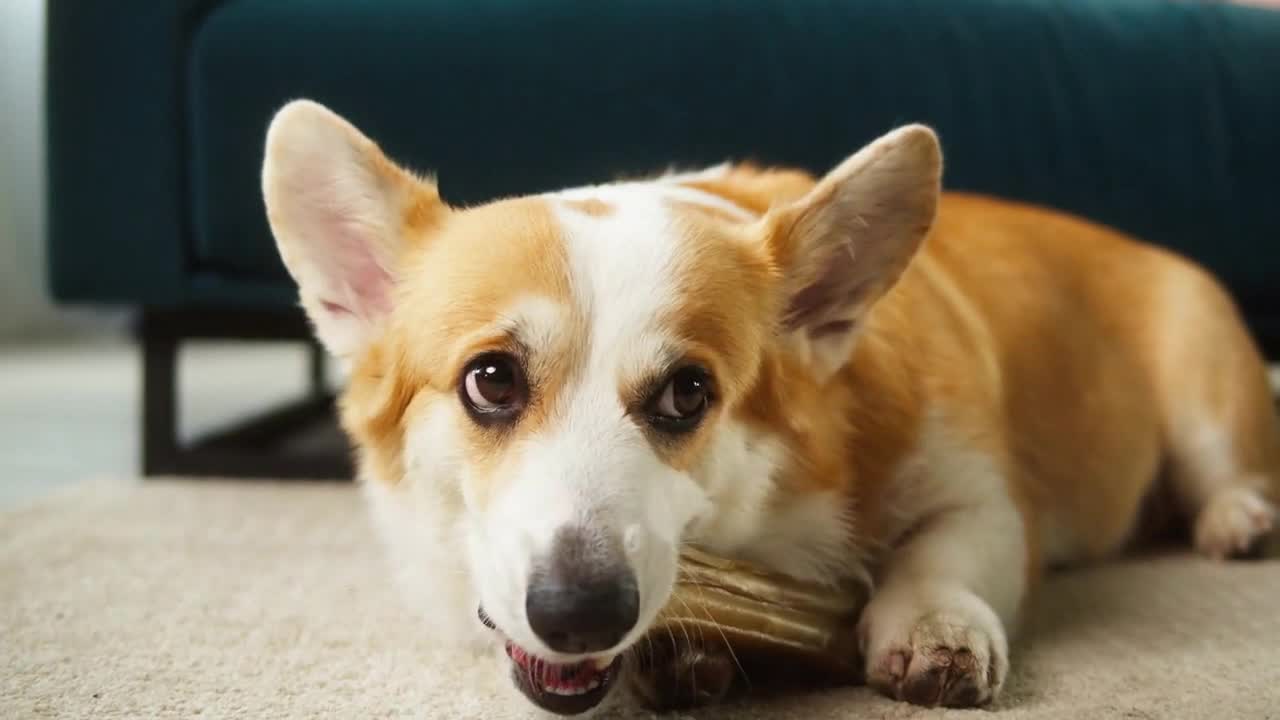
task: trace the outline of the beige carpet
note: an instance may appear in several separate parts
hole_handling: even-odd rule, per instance
[[[517,718],[531,715],[490,666],[433,664],[431,637],[424,637],[392,587],[355,491],[349,487],[186,482],[89,484],[0,517],[0,718],[411,718]],[[1058,576],[1047,589],[1031,622],[1031,641],[1014,658],[1015,672],[996,718],[1280,718],[1280,561],[1216,565],[1188,557],[1168,557]],[[881,699],[862,688],[705,712],[696,717],[816,720],[839,718],[989,717],[985,711],[921,711]],[[648,718],[638,710],[623,717]]]

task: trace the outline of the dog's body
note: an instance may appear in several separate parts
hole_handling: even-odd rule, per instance
[[[670,593],[678,547],[687,542],[807,579],[874,578],[876,591],[860,622],[869,681],[889,694],[921,704],[973,705],[994,698],[1007,674],[1009,634],[1042,568],[1091,560],[1119,551],[1142,529],[1144,500],[1166,493],[1200,550],[1216,556],[1234,555],[1271,528],[1280,440],[1262,361],[1228,297],[1204,271],[1166,252],[1059,213],[985,198],[939,193],[940,157],[932,133],[916,126],[887,135],[818,181],[801,173],[733,167],[510,200],[465,210],[447,209],[431,185],[396,168],[349,125],[314,104],[296,103],[281,112],[269,133],[264,187],[274,232],[322,341],[352,365],[341,416],[358,447],[367,492],[420,604],[450,640],[504,646],[529,697],[557,713],[589,709],[609,688],[611,661],[642,634]]]

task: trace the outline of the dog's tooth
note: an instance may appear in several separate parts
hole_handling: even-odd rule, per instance
[[[614,657],[612,656],[601,656],[591,660],[592,667],[597,671],[602,671],[608,668],[613,663]]]

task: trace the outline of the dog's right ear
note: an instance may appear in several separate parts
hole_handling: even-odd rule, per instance
[[[371,140],[333,112],[314,102],[300,100],[289,103],[274,116],[267,134],[262,186],[270,226],[284,264],[299,287],[300,299],[321,341],[336,357],[349,357],[365,348],[378,334],[390,310],[398,257],[406,239],[439,222],[447,211],[433,183],[418,178],[392,163]]]

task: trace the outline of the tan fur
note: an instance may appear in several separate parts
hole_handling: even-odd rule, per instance
[[[794,364],[793,340],[781,333],[762,353],[761,371],[738,411],[747,421],[783,438],[791,451],[775,504],[832,488],[848,499],[856,545],[888,564],[885,590],[859,624],[868,657],[868,681],[886,693],[918,703],[970,705],[996,697],[1007,671],[1008,636],[1046,565],[1079,563],[1113,555],[1152,530],[1142,524],[1167,519],[1148,511],[1161,500],[1193,534],[1197,549],[1219,557],[1237,553],[1271,527],[1280,477],[1280,433],[1262,359],[1228,296],[1207,273],[1183,259],[1100,226],[1050,210],[990,198],[944,193],[923,246],[898,277],[892,263],[880,270],[893,288],[873,302],[847,363],[829,382]],[[942,422],[959,446],[978,451],[992,465],[1021,520],[1022,582],[994,579],[980,561],[949,576],[940,567],[949,544],[984,541],[973,532],[977,509],[934,507],[935,499],[902,484],[901,473],[922,446],[926,417]],[[982,669],[954,667],[945,658],[958,644]],[[986,502],[973,490],[930,488],[964,503]],[[769,231],[795,236],[793,213]],[[793,264],[786,244],[774,252],[783,268]],[[974,480],[959,474],[951,484]]]
[[[789,169],[766,169],[750,164],[741,164],[730,167],[729,171],[717,177],[691,180],[682,185],[718,196],[758,215],[763,214],[773,207],[797,200],[812,188],[814,181],[812,177],[801,171]]]
[[[588,198],[579,200],[566,200],[562,201],[564,206],[581,213],[594,217],[606,217],[612,214],[616,210],[613,206],[606,202],[597,198]]]
[[[502,328],[502,314],[525,298],[546,299],[571,313],[564,255],[557,228],[544,200],[522,199],[450,214],[442,223],[409,237],[402,261],[396,306],[385,337],[369,349],[355,366],[342,402],[343,427],[355,438],[365,460],[379,469],[371,476],[393,482],[401,475],[400,455],[410,402],[416,398],[424,405],[434,398],[452,397],[466,362],[485,351],[517,352],[513,337]],[[537,390],[521,432],[535,433],[553,409],[558,389],[568,381],[581,340],[581,332],[558,339],[557,352],[539,355],[540,363],[528,369],[529,381]],[[492,472],[499,458],[497,448],[512,440],[477,428],[457,410],[460,427],[466,427],[478,458],[492,460],[483,466]],[[434,340],[440,337],[462,338],[461,342],[445,345]],[[478,475],[482,483],[496,479],[483,469]],[[488,243],[479,253],[477,243]]]
[[[1194,468],[1179,467],[1179,438],[1167,418],[1204,414],[1232,428],[1239,473],[1277,474],[1276,427],[1262,361],[1226,295],[1203,271],[1181,259],[1110,230],[1045,209],[950,192],[943,196],[936,223],[923,249],[895,287],[872,311],[868,326],[839,382],[823,387],[806,381],[806,374],[788,365],[784,349],[767,350],[759,379],[739,412],[787,438],[798,459],[787,479],[799,489],[847,488],[864,533],[882,525],[877,499],[913,442],[925,405],[943,411],[959,429],[1003,461],[1014,484],[1008,489],[1027,514],[1033,548],[1046,522],[1060,522],[1084,543],[1075,559],[1097,558],[1122,548],[1135,532],[1141,501],[1150,493],[1166,455],[1175,474],[1195,474]],[[1191,495],[1198,492],[1196,479],[1179,481]],[[1183,293],[1189,301],[1170,305],[1169,292]],[[1170,346],[1174,327],[1189,340]],[[1027,560],[1032,573],[1041,565],[1035,556]]]

